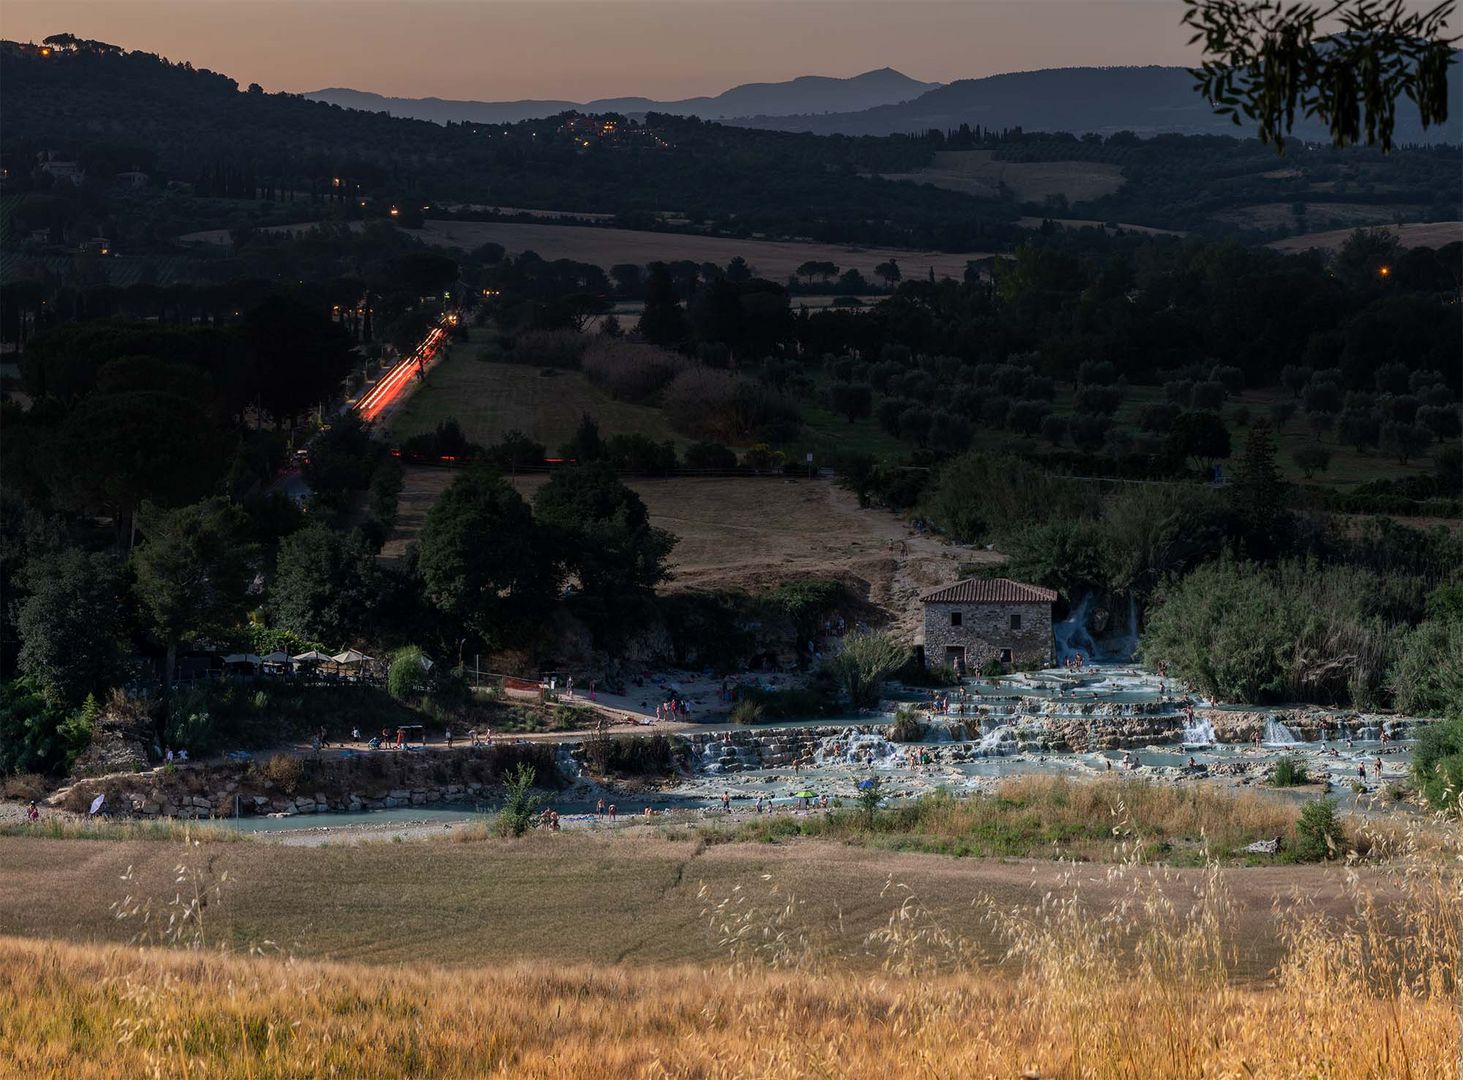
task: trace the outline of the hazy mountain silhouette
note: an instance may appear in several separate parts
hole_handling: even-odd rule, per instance
[[[444,123],[450,121],[505,123],[553,115],[573,108],[585,112],[637,114],[654,111],[712,119],[759,115],[773,117],[791,114],[846,113],[906,101],[941,85],[918,81],[888,67],[847,78],[804,76],[784,82],[742,84],[715,96],[663,101],[640,97],[605,98],[582,103],[565,100],[469,101],[434,98],[397,98],[344,88],[328,88],[305,94],[308,98],[346,107]]]
[[[958,127],[962,123],[998,128],[1108,134],[1126,130],[1145,136],[1160,133],[1211,134],[1251,134],[1253,123],[1236,127],[1224,117],[1216,116],[1207,101],[1194,90],[1194,78],[1184,67],[1136,67],[1047,69],[954,81],[906,102],[820,115],[750,115],[729,121],[743,126],[824,134],[879,135]],[[1395,142],[1460,142],[1460,117],[1455,112],[1444,128],[1422,129],[1414,104],[1399,102]],[[1324,139],[1328,134],[1320,123],[1301,121],[1296,133],[1301,138]]]

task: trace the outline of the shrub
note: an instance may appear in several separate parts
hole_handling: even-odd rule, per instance
[[[482,447],[469,441],[455,418],[448,418],[437,425],[434,431],[421,433],[403,441],[401,447],[402,455],[408,458],[418,458],[435,459],[445,457],[465,460],[482,456],[484,452]]]
[[[1021,459],[972,451],[946,462],[920,504],[923,515],[956,540],[968,543],[983,541],[993,535],[1004,535],[1024,524],[1052,516],[1083,517],[1095,509],[1095,501],[1082,486]]]
[[[1008,419],[1011,428],[1014,432],[1028,437],[1037,433],[1050,413],[1050,408],[1045,401],[1038,400],[1019,400],[1012,406]]]
[[[1415,715],[1441,715],[1452,709],[1463,707],[1463,619],[1428,619],[1404,633],[1398,644],[1397,659],[1389,676],[1389,683],[1395,696],[1395,705],[1399,711]]]
[[[531,825],[532,818],[540,803],[540,798],[530,792],[537,772],[532,765],[524,762],[505,775],[503,804],[499,811],[496,821],[497,830],[500,836],[522,836]]]
[[[1161,402],[1143,406],[1139,411],[1137,418],[1138,427],[1143,431],[1152,433],[1165,434],[1171,430],[1180,410],[1179,406],[1171,402]]]
[[[274,754],[259,769],[260,776],[267,784],[288,794],[294,794],[304,776],[304,766],[298,758],[287,754]]]
[[[578,369],[590,340],[574,330],[532,330],[517,334],[513,341],[512,353],[508,358],[510,362],[554,369]]]
[[[222,747],[218,728],[207,709],[200,711],[175,711],[170,715],[167,730],[168,745],[177,748],[186,748],[192,756],[198,757],[214,752]]]
[[[662,396],[663,407],[676,427],[692,437],[730,443],[744,443],[758,436],[775,438],[795,432],[802,419],[795,405],[771,389],[742,376],[703,366],[682,369],[667,386]]]
[[[1227,396],[1227,392],[1224,384],[1216,381],[1197,382],[1192,389],[1190,399],[1190,408],[1198,410],[1218,412],[1222,407]]]
[[[829,662],[829,672],[855,709],[876,706],[883,679],[904,664],[909,651],[890,634],[878,632],[855,632],[844,638],[842,651]]]
[[[923,740],[925,733],[925,727],[913,710],[901,708],[896,715],[895,721],[891,724],[888,730],[888,738],[891,742],[916,743]]]
[[[872,825],[874,818],[883,799],[881,790],[884,778],[877,776],[872,776],[858,783],[857,805],[867,824]]]
[[[681,354],[655,345],[625,341],[617,338],[600,336],[591,341],[583,353],[582,367],[586,375],[616,398],[639,403],[654,401],[676,375],[690,366],[692,362]]]
[[[1396,637],[1388,624],[1417,616],[1412,602],[1398,598],[1391,578],[1355,567],[1286,562],[1271,567],[1223,562],[1202,565],[1161,591],[1149,611],[1142,646],[1145,657],[1166,659],[1177,677],[1195,683],[1207,696],[1226,701],[1268,702],[1277,700],[1364,704],[1373,701],[1383,687]]]
[[[399,701],[412,702],[419,700],[427,692],[429,669],[424,652],[418,646],[407,646],[395,653],[388,669],[387,680],[388,692]]]
[[[1310,777],[1304,764],[1289,756],[1280,758],[1271,769],[1270,781],[1273,786],[1280,787],[1289,787],[1302,785],[1310,782]]]
[[[636,475],[665,476],[673,472],[678,465],[674,445],[669,441],[658,443],[643,434],[629,433],[612,436],[605,444],[605,456],[619,472]]]
[[[642,776],[664,776],[674,770],[675,756],[671,740],[664,735],[642,736],[636,735],[619,737],[595,736],[585,740],[585,760],[594,773],[601,775]]]
[[[1100,414],[1074,415],[1069,422],[1069,435],[1075,447],[1086,453],[1094,453],[1101,449],[1107,437],[1112,422],[1109,416]]]
[[[745,699],[736,703],[731,711],[730,718],[733,723],[745,725],[754,725],[764,722],[765,714],[765,709],[760,703],[749,699]]]
[[[1314,443],[1308,443],[1297,447],[1292,453],[1292,458],[1296,465],[1301,468],[1305,479],[1310,480],[1316,472],[1324,472],[1329,466],[1331,458],[1331,452],[1327,447]]]
[[[731,470],[737,468],[737,459],[734,452],[722,444],[706,442],[697,442],[688,447],[683,454],[683,463],[687,469],[718,470]]]
[[[1300,814],[1296,827],[1297,838],[1295,851],[1296,857],[1302,861],[1313,862],[1332,858],[1339,854],[1344,838],[1344,833],[1336,814],[1336,804],[1334,800],[1322,798],[1306,804]]]
[[[1428,804],[1436,809],[1458,814],[1463,807],[1463,738],[1463,703],[1457,703],[1457,710],[1449,719],[1422,727],[1413,753],[1412,774],[1420,793]]]

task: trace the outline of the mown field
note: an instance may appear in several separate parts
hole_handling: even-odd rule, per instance
[[[543,444],[552,452],[570,439],[585,413],[595,416],[603,434],[642,434],[659,441],[679,441],[660,409],[617,401],[589,382],[581,372],[480,360],[485,332],[476,329],[471,340],[453,345],[450,354],[433,369],[424,384],[418,387],[390,421],[390,437],[400,439],[431,430],[448,418],[456,419],[469,439],[485,446],[497,442],[509,431],[517,430]]]
[[[1416,223],[1398,225],[1388,223],[1385,227],[1396,236],[1402,247],[1426,247],[1439,248],[1454,242],[1463,241],[1463,221]],[[1313,232],[1272,242],[1268,246],[1276,250],[1292,253],[1309,250],[1332,252],[1338,251],[1354,233],[1354,228],[1342,228],[1327,231]]]
[[[1084,161],[1016,162],[995,159],[992,149],[937,151],[930,165],[916,172],[886,175],[887,179],[912,181],[980,197],[997,198],[1002,184],[1021,201],[1041,202],[1050,196],[1062,195],[1072,204],[1100,198],[1118,191],[1124,184],[1122,168],[1116,164]]]
[[[924,276],[932,267],[936,276],[962,277],[968,260],[990,257],[990,252],[951,253],[805,242],[777,241],[565,225],[428,220],[421,230],[404,230],[428,243],[471,250],[487,242],[500,243],[510,255],[530,250],[549,260],[563,258],[609,267],[618,263],[646,264],[653,261],[691,260],[722,265],[741,255],[760,277],[783,281],[809,260],[834,262],[841,270],[858,269],[868,280],[877,281],[873,267],[893,257],[907,276]]]

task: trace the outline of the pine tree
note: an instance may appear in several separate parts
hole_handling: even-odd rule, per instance
[[[1287,485],[1277,464],[1276,448],[1268,420],[1262,417],[1251,428],[1244,450],[1235,465],[1235,475],[1231,490],[1231,499],[1241,526],[1246,550],[1251,557],[1262,559],[1273,557],[1283,549],[1290,532],[1290,522],[1286,504]]]

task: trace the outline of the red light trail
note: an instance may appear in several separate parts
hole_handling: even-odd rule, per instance
[[[386,410],[400,401],[415,374],[426,366],[435,355],[447,332],[440,326],[433,329],[414,352],[390,368],[353,407],[365,421],[370,422],[376,419]]]

